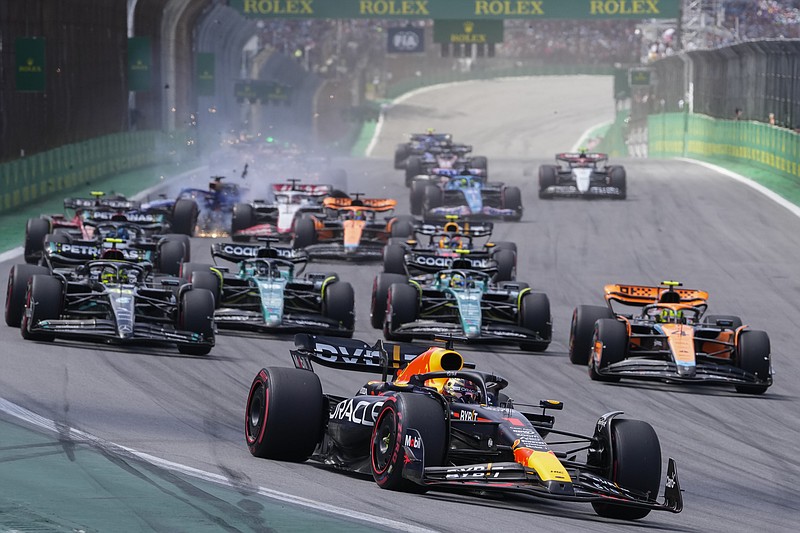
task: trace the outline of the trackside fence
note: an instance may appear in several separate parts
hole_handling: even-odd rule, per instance
[[[700,158],[712,158],[739,163],[749,164],[796,179],[800,180],[800,135],[792,130],[754,121],[719,120],[705,115],[682,113],[664,113],[648,116],[648,152],[650,157],[665,157],[682,156]]]
[[[90,185],[112,175],[151,165],[174,161],[185,154],[185,138],[181,135],[170,135],[154,131],[140,131],[114,134],[60,147],[0,164],[0,183],[3,189],[0,198],[0,213],[7,213],[27,204],[33,203],[81,185]]]

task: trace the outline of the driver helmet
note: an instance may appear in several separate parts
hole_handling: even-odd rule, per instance
[[[456,273],[451,277],[450,284],[451,288],[464,288],[466,285],[466,281],[463,275]]]
[[[112,270],[106,270],[101,273],[100,279],[101,283],[106,284],[112,284],[117,282],[117,273]]]
[[[363,211],[359,209],[360,210],[355,210],[351,211],[351,218],[354,220],[365,220],[365,215]]]
[[[479,404],[481,399],[479,389],[472,381],[461,378],[450,378],[445,383],[443,387],[442,393],[445,397],[454,402],[474,404]]]
[[[117,228],[113,227],[108,230],[106,237],[109,238],[117,238],[125,240],[129,239],[129,232],[126,228],[122,227]]]
[[[461,237],[457,235],[452,236],[442,236],[439,241],[439,247],[443,249],[456,249],[461,247]]]
[[[684,318],[683,311],[667,308],[663,308],[660,312],[658,316],[658,322],[665,323],[682,323]]]

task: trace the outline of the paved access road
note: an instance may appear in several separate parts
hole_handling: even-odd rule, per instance
[[[567,77],[478,82],[421,93],[391,109],[373,158],[340,162],[350,173],[350,190],[399,198],[401,211],[408,206],[401,173],[392,169],[390,156],[403,133],[433,127],[474,145],[477,152],[489,156],[491,177],[521,186],[526,210],[521,223],[497,225],[496,240],[516,240],[520,248],[518,278],[546,291],[551,299],[555,341],[546,353],[532,356],[513,347],[463,350],[468,360],[511,379],[510,396],[524,403],[553,397],[566,403],[557,423],[560,428],[590,433],[597,416],[616,408],[653,424],[661,440],[663,456],[677,459],[687,507],[682,514],[653,513],[635,526],[636,530],[694,532],[723,531],[794,531],[797,511],[794,489],[800,476],[798,395],[800,367],[796,354],[800,257],[800,219],[745,186],[685,162],[627,160],[629,191],[628,201],[541,201],[536,197],[535,169],[558,151],[570,149],[584,130],[613,117],[610,79]],[[37,344],[24,342],[17,331],[2,326],[3,370],[0,374],[0,396],[48,418],[131,448],[229,478],[239,487],[265,487],[327,504],[385,517],[406,525],[443,531],[616,531],[626,525],[596,517],[589,505],[535,502],[520,498],[486,500],[435,493],[419,496],[382,491],[369,479],[337,473],[316,465],[280,463],[251,458],[243,442],[244,405],[250,380],[263,365],[290,366],[289,339],[223,335],[209,357],[182,357],[173,349],[135,350],[73,343]],[[601,303],[602,287],[609,282],[654,283],[671,278],[711,292],[710,312],[740,315],[754,327],[770,332],[777,383],[762,397],[742,396],[728,389],[628,383],[613,385],[591,382],[583,368],[570,365],[566,353],[570,315],[578,303]],[[369,292],[377,266],[343,265],[335,268],[356,287],[357,337],[372,341],[379,335],[368,323]],[[367,376],[320,369],[326,391],[336,394],[354,394]],[[207,258],[209,241],[194,240],[195,259]]]

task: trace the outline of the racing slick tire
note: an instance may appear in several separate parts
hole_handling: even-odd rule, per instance
[[[740,332],[736,352],[736,364],[740,369],[757,376],[762,382],[769,383],[771,365],[770,356],[771,349],[770,340],[766,332],[758,330],[751,330],[747,329]],[[770,384],[747,385],[743,384],[734,386],[737,392],[749,394],[764,394]]]
[[[517,246],[515,242],[505,241],[499,241],[494,243],[494,246],[491,253],[495,253],[500,250],[510,250],[517,254]]]
[[[609,178],[609,185],[618,188],[620,192],[616,199],[626,199],[626,172],[623,166],[613,166],[607,169],[607,174]]]
[[[160,273],[167,274],[171,276],[179,276],[186,252],[184,243],[176,240],[167,240],[161,242],[158,247],[158,254],[156,267]]]
[[[507,186],[502,189],[502,205],[504,209],[511,209],[515,211],[515,215],[504,217],[506,220],[519,221],[522,216],[522,207],[521,192],[519,188],[515,186]]]
[[[392,237],[399,237],[406,238],[411,237],[414,233],[416,221],[411,215],[400,215],[392,219],[390,233]]]
[[[214,339],[214,313],[215,301],[211,291],[200,288],[192,288],[182,293],[178,312],[177,329],[199,334],[212,343],[205,345],[178,344],[178,351],[182,354],[199,356],[208,354],[211,350]],[[195,275],[201,273],[196,271]]]
[[[743,321],[740,317],[733,315],[706,315],[703,319],[703,323],[719,326],[721,322],[730,322],[731,325],[725,327],[730,327],[734,329],[737,329],[743,325]]]
[[[405,166],[405,162],[409,155],[410,149],[408,145],[404,143],[405,144],[398,144],[395,150],[394,157],[394,169],[403,169]]]
[[[640,420],[615,418],[610,421],[611,442],[603,444],[610,452],[605,477],[622,487],[649,494],[652,501],[658,497],[661,477],[661,449],[659,440],[655,431],[649,423]],[[591,502],[597,515],[607,518],[626,520],[642,519],[650,513],[650,509],[624,506],[602,502]]]
[[[327,318],[338,321],[344,331],[340,332],[335,332],[331,331],[330,334],[348,337],[352,337],[355,322],[354,301],[354,293],[352,285],[348,282],[339,281],[327,284],[324,290],[322,301],[322,314]]]
[[[20,327],[21,322],[25,307],[29,280],[35,275],[49,275],[48,269],[43,266],[24,264],[17,264],[12,267],[9,273],[5,305],[5,321],[8,326],[13,327]]]
[[[388,294],[391,286],[396,283],[403,284],[407,282],[407,276],[399,274],[384,272],[377,275],[374,279],[372,291],[370,311],[370,319],[372,327],[376,329],[382,329],[385,320],[387,305]]]
[[[210,264],[200,263],[186,262],[181,264],[179,275],[181,278],[187,282],[191,282],[193,272],[206,271],[210,271],[214,266]]]
[[[386,318],[383,325],[384,336],[387,340],[401,342],[413,340],[411,335],[394,333],[394,329],[404,324],[415,321],[418,317],[419,295],[416,288],[405,283],[402,284],[396,283],[389,288],[386,306],[387,306]]]
[[[182,234],[177,234],[171,233],[162,235],[159,242],[170,241],[176,241],[181,242],[184,246],[184,255],[182,261],[185,262],[191,261],[191,240],[189,236]]]
[[[445,460],[447,441],[446,416],[443,407],[439,401],[425,394],[400,393],[394,396],[387,397],[378,415],[373,430],[370,445],[370,460],[373,479],[382,489],[419,493],[424,493],[427,488],[403,477],[405,459],[404,446],[408,446],[413,450],[424,448],[423,458],[425,467],[441,466]],[[421,443],[407,433],[408,428],[419,432]]]
[[[612,311],[608,307],[589,305],[580,305],[574,310],[570,329],[569,352],[569,358],[572,363],[578,365],[587,365],[590,356],[595,323],[598,319],[605,318],[614,318]]]
[[[442,190],[435,185],[428,184],[425,189],[423,203],[423,216],[428,215],[429,211],[435,208],[442,206],[444,200],[443,198],[444,194]]]
[[[388,273],[404,275],[406,274],[405,260],[406,248],[400,244],[388,244],[384,249],[383,258],[384,272]]]
[[[418,175],[424,174],[423,166],[421,158],[418,156],[409,156],[406,161],[405,174],[405,183],[406,187],[410,187],[414,177]]]
[[[172,232],[190,236],[194,235],[195,228],[199,215],[199,208],[197,204],[194,200],[184,198],[176,201],[173,207],[172,218]]]
[[[221,306],[221,288],[220,279],[217,274],[209,270],[195,269],[190,275],[189,281],[192,283],[192,289],[201,289],[208,290],[212,295],[214,299],[214,308],[217,309]]]
[[[539,198],[552,198],[552,193],[547,193],[548,188],[557,184],[558,172],[558,167],[553,165],[541,165],[539,168],[539,192],[538,194]]]
[[[314,218],[309,216],[304,216],[296,220],[295,227],[295,233],[292,247],[295,249],[303,249],[308,246],[316,243],[317,239],[316,224],[315,226]]]
[[[30,327],[43,320],[56,319],[61,315],[63,290],[61,282],[56,278],[49,275],[33,275],[30,279],[26,295],[26,308],[20,323],[21,336],[25,339],[39,341],[54,341],[55,334],[39,332],[31,332]]]
[[[496,262],[497,272],[494,277],[495,282],[512,281],[515,279],[517,258],[516,253],[510,250],[499,250],[492,254],[492,259]]]
[[[26,226],[24,246],[24,254],[25,262],[31,264],[37,263],[40,259],[44,249],[44,237],[51,232],[50,222],[46,219],[40,217],[28,219]]]
[[[246,235],[236,235],[236,232],[247,229],[255,225],[255,214],[252,205],[244,203],[240,203],[235,205],[232,212],[231,225],[231,237],[234,242],[246,242],[250,240],[250,236]]]
[[[548,348],[552,334],[552,328],[550,306],[549,299],[545,293],[528,291],[522,296],[519,309],[519,325],[524,328],[537,332],[539,336],[548,340],[542,341],[526,341],[520,343],[520,349],[525,351],[540,352],[544,351]]]
[[[410,211],[412,215],[421,215],[423,211],[425,195],[425,190],[429,183],[428,181],[416,180],[411,183],[410,202]]]
[[[488,174],[488,162],[487,157],[483,156],[475,156],[471,158],[471,166],[474,168],[483,170],[484,172]]]
[[[327,416],[321,383],[317,375],[307,370],[280,367],[262,368],[251,384],[246,405],[245,422],[245,437],[250,453],[256,457],[268,459],[301,462],[306,460],[313,452],[322,435],[324,422]]]
[[[600,374],[597,370],[602,370],[615,363],[623,361],[627,356],[628,334],[626,324],[612,318],[601,318],[595,322],[592,344],[592,350],[588,364],[588,370],[591,379],[596,381],[619,382],[619,376],[609,376]],[[598,345],[602,346],[600,353],[595,353]]]

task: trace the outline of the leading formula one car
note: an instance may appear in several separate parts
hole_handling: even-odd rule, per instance
[[[452,135],[444,133],[436,133],[430,129],[425,133],[414,133],[410,134],[408,142],[397,145],[394,157],[394,169],[405,169],[408,157],[414,155],[420,155],[432,148],[446,148],[452,145]]]
[[[552,328],[549,299],[545,293],[532,291],[527,283],[515,281],[493,282],[491,271],[471,270],[460,261],[454,263],[453,268],[430,274],[408,278],[389,274],[381,274],[374,280],[371,304],[372,326],[382,325],[385,337],[390,340],[410,340],[414,338],[430,338],[440,335],[452,335],[468,341],[518,343],[521,349],[528,351],[545,351],[551,342]]]
[[[379,214],[393,213],[397,201],[389,199],[361,198],[361,193],[354,193],[352,198],[329,197],[324,199],[323,204],[325,211],[321,215],[306,214],[296,221],[293,247],[306,250],[312,259],[380,260],[383,255],[383,249],[390,237],[407,237],[412,234],[416,221],[411,216],[387,216],[381,221]]]
[[[449,347],[424,347],[406,344],[369,345],[363,341],[296,335],[297,350],[290,351],[296,368],[271,367],[262,369],[253,380],[246,402],[245,437],[250,453],[256,457],[297,462],[312,459],[342,470],[370,475],[382,489],[421,493],[429,490],[464,492],[476,495],[523,494],[542,499],[591,503],[598,516],[628,520],[641,519],[654,510],[681,513],[683,503],[675,460],[669,458],[663,500],[659,502],[662,463],[660,441],[651,425],[643,421],[619,417],[620,410],[601,415],[589,436],[555,428],[555,417],[547,412],[564,408],[562,401],[540,400],[541,414],[519,411],[503,390],[509,382],[497,374],[479,371]],[[381,381],[369,381],[351,398],[325,394],[311,361],[328,367],[382,374]]]
[[[153,279],[150,263],[133,263],[125,261],[99,260],[90,262],[71,271],[56,271],[51,274],[34,274],[28,283],[25,307],[20,326],[23,339],[50,341],[56,338],[66,338],[122,344],[176,344],[180,353],[194,355],[208,354],[215,342],[213,317],[214,301],[210,291],[184,284],[175,278]]]
[[[278,239],[261,238],[265,245],[235,243],[216,243],[211,246],[212,258],[237,263],[237,272],[229,273],[226,267],[188,263],[182,264],[182,276],[196,287],[208,288],[214,295],[216,304],[215,321],[220,328],[248,330],[276,333],[303,331],[348,337],[352,336],[355,321],[353,288],[349,282],[340,281],[336,273],[302,273],[308,258],[304,251],[270,245]]]
[[[539,169],[539,197],[545,199],[557,196],[593,198],[604,197],[616,199],[625,199],[627,194],[626,179],[626,172],[623,166],[615,165],[607,165],[607,154],[589,152],[582,150],[575,153],[560,153],[556,155],[557,165],[541,165]]]
[[[730,315],[705,315],[708,295],[705,291],[678,288],[682,284],[672,281],[665,281],[659,286],[621,285],[607,285],[604,289],[607,306],[579,305],[574,312],[570,332],[570,360],[575,364],[588,365],[590,377],[595,380],[617,381],[621,378],[660,380],[667,382],[733,384],[739,393],[763,394],[772,383],[772,375],[769,337],[766,332],[749,329],[739,317]],[[624,314],[612,304],[639,312]]]

